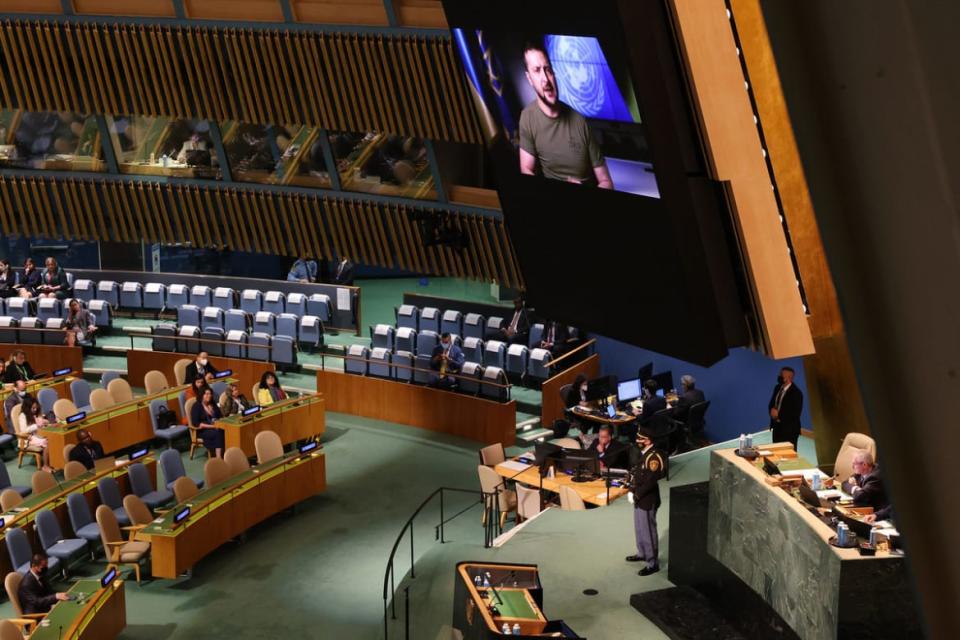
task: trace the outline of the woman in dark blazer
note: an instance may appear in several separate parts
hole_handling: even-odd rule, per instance
[[[18,293],[14,286],[16,283],[16,277],[14,272],[9,263],[6,259],[0,259],[0,298],[18,297]]]
[[[19,284],[16,286],[19,291],[19,296],[27,298],[34,297],[42,282],[41,274],[38,271],[32,258],[27,258],[24,264],[24,268],[20,278]]]
[[[213,390],[209,387],[205,387],[198,400],[191,409],[191,421],[194,426],[199,428],[198,434],[202,440],[206,449],[218,458],[222,458],[225,445],[225,438],[223,430],[215,427],[215,422],[221,418],[222,414],[214,396]]]
[[[59,266],[54,258],[48,257],[45,261],[45,269],[41,275],[41,282],[38,289],[38,293],[39,297],[47,297],[56,298],[62,300],[67,298],[70,292],[70,286],[64,270]]]

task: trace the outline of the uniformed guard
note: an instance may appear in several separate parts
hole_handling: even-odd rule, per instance
[[[666,456],[653,447],[653,431],[641,425],[638,432],[636,441],[639,451],[630,469],[631,490],[630,497],[634,507],[634,519],[637,554],[625,558],[629,562],[646,561],[646,566],[638,572],[643,577],[659,571],[658,555],[659,549],[656,515],[661,502],[658,483],[661,477],[665,474]]]

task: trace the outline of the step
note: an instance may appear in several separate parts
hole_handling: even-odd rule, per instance
[[[539,428],[523,431],[518,431],[516,436],[517,442],[522,442],[529,445],[536,444],[537,441],[543,439],[553,438],[553,431],[549,429]]]

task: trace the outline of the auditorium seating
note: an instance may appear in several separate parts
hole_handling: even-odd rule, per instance
[[[400,327],[395,331],[394,346],[396,351],[406,351],[415,354],[417,351],[417,330],[410,327]]]
[[[462,335],[464,339],[472,337],[482,340],[485,336],[486,327],[485,326],[485,318],[481,315],[473,313],[467,313],[464,318]]]
[[[145,283],[143,290],[143,306],[144,310],[150,310],[159,312],[165,308],[167,304],[167,287],[161,283]]]
[[[420,311],[416,306],[410,305],[401,305],[397,311],[397,327],[413,329],[415,331],[419,330],[419,325]]]
[[[144,289],[143,285],[137,282],[123,282],[120,291],[120,307],[127,309],[142,309],[144,305]]]

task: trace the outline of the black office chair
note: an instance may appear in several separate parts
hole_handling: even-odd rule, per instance
[[[710,401],[703,401],[690,406],[683,424],[684,437],[682,442],[686,450],[692,450],[704,446],[705,442],[704,434],[705,426],[705,414],[710,405]]]
[[[655,413],[650,419],[647,426],[654,431],[654,446],[669,456],[674,454],[677,448],[677,439],[680,432],[679,423],[672,418],[672,413],[670,409],[664,409]],[[669,480],[669,467],[664,472],[664,478]]]

